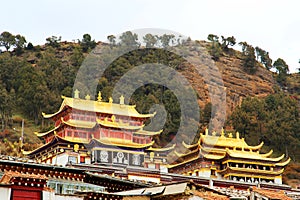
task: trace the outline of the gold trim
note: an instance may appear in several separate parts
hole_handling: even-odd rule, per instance
[[[96,126],[96,122],[84,121],[80,120],[76,120],[70,119],[67,121],[64,120],[62,116],[61,120],[62,122],[63,123],[70,126],[75,127],[82,128],[91,129],[95,127]]]
[[[147,131],[143,129],[141,129],[135,132],[132,133],[137,134],[149,136],[152,136],[161,134],[163,130],[155,131]]]
[[[107,138],[103,139],[94,139],[97,141],[103,144],[113,146],[118,146],[134,148],[143,148],[151,146],[155,143],[154,142],[153,140],[151,143],[145,144],[134,143],[130,140],[126,140],[113,138]]]
[[[112,149],[97,147],[91,149],[94,150],[103,150],[107,151],[120,152],[124,152],[128,153],[139,154],[144,155],[144,152],[139,152],[127,150],[117,149]]]
[[[186,144],[185,141],[182,141],[182,145],[186,148],[188,149],[196,147],[199,145],[199,141],[201,140],[198,140],[198,142],[194,144]]]
[[[183,162],[171,165],[169,164],[168,163],[167,168],[171,168],[181,165],[185,164],[189,162],[191,162],[198,159],[200,157],[197,157],[190,159]]]
[[[55,127],[52,129],[48,131],[43,133],[35,132],[33,133],[38,137],[42,137],[47,135],[53,131],[57,130],[60,126],[61,128],[61,125],[60,125],[56,127]]]
[[[194,153],[199,151],[198,147],[197,149],[196,149],[192,151],[188,151],[190,152],[183,154],[185,153],[178,153],[175,149],[174,153],[177,155],[175,156],[182,157],[193,154]]]
[[[283,153],[280,157],[274,158],[270,158],[259,156],[261,155],[254,152],[250,153],[252,152],[238,151],[240,152],[229,150],[227,148],[227,152],[229,156],[236,158],[254,159],[259,160],[268,161],[277,162],[283,159],[285,155]]]
[[[280,163],[276,163],[275,166],[279,166],[282,167],[287,165],[287,163],[288,165],[291,160],[291,158],[289,158],[285,161]]]

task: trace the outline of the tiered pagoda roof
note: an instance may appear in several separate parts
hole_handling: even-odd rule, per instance
[[[193,144],[187,144],[183,141],[182,143],[186,150],[184,153],[174,152],[178,156],[178,161],[169,165],[169,169],[180,167],[184,167],[184,164],[204,160],[213,163],[217,162],[221,165],[224,165],[217,172],[225,177],[233,175],[242,175],[245,177],[249,176],[252,177],[256,174],[260,177],[265,178],[269,178],[262,175],[281,175],[285,166],[290,162],[290,158],[284,160],[285,156],[284,154],[278,157],[271,157],[273,152],[272,149],[270,152],[262,154],[260,151],[263,145],[263,142],[256,146],[251,146],[246,143],[244,138],[240,138],[238,132],[234,138],[231,132],[226,137],[223,129],[219,136],[215,132],[210,135],[208,134],[208,130],[206,130],[205,134],[200,134],[200,137],[197,143]],[[266,170],[267,166],[269,170]]]

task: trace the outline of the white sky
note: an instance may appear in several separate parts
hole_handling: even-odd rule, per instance
[[[300,58],[300,1],[296,0],[203,0],[105,0],[29,0],[23,1],[11,0],[7,0],[1,3],[0,20],[0,32],[8,31],[14,34],[21,34],[30,42],[34,44],[45,44],[46,38],[53,35],[58,36],[62,36],[62,40],[72,41],[72,39],[81,39],[84,33],[88,33],[97,41],[105,41],[107,36],[111,34],[117,35],[125,31],[143,28],[157,28],[166,29],[181,33],[182,35],[189,36],[194,40],[206,40],[209,33],[226,36],[234,36],[238,42],[245,41],[253,46],[257,46],[268,51],[273,61],[280,57],[286,61],[290,68],[290,72],[296,72],[300,65],[298,62]]]

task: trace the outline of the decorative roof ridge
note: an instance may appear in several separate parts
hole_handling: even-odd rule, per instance
[[[61,128],[61,124],[59,124],[59,125],[53,128],[52,129],[45,132],[40,133],[42,132],[34,132],[34,134],[38,137],[42,137],[47,135],[53,131],[57,130],[60,126]]]
[[[272,155],[273,151],[273,149],[270,150],[270,151],[264,154],[259,154],[263,157],[268,157]]]
[[[177,155],[175,156],[182,157],[193,154],[194,153],[199,151],[198,147],[197,149],[190,151],[186,153],[180,153],[176,151],[178,150],[176,150],[173,152]]]
[[[261,154],[258,154],[254,152],[240,151],[236,152],[238,151],[234,151],[232,150],[226,149],[227,154],[232,157],[241,157],[241,155],[233,155],[236,154],[241,154],[241,153],[245,155],[247,154],[248,156],[245,158],[252,159],[259,159],[264,160],[277,162],[283,159],[285,155],[286,154],[282,154],[281,156],[274,158],[266,157],[262,157]],[[255,158],[251,157],[251,153],[253,155],[260,156],[260,158]]]
[[[188,149],[193,148],[199,146],[200,142],[200,138],[197,142],[198,143],[190,144],[186,144],[185,141],[182,141],[182,145],[186,148]]]
[[[110,121],[98,119],[96,119],[97,123],[100,125],[108,127],[118,128],[123,129],[138,130],[142,129],[145,125],[145,124],[138,126],[129,125],[129,123],[125,123],[114,121]]]
[[[171,150],[175,148],[176,144],[172,144],[174,145],[168,147],[158,148],[150,147],[147,149],[145,150],[152,151],[167,151]]]
[[[287,165],[287,163],[288,165],[291,160],[290,156],[286,161],[274,164],[276,165],[274,166],[278,166],[283,167]]]
[[[163,131],[163,129],[162,129],[158,131],[150,131],[144,130],[143,128],[135,132],[134,133],[134,134],[149,135],[149,136],[153,135],[157,135],[162,133]]]
[[[78,120],[70,119],[66,121],[65,121],[62,116],[61,119],[62,123],[63,123],[70,126],[74,127],[87,128],[94,128],[97,124],[97,122],[93,122],[89,121]],[[86,125],[78,123],[79,122],[86,123]]]

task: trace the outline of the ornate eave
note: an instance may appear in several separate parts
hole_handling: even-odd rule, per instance
[[[76,120],[70,119],[66,121],[62,118],[61,119],[62,123],[67,125],[70,126],[78,128],[82,128],[91,129],[95,127],[97,123],[95,122],[88,121]]]
[[[135,143],[130,140],[126,140],[114,138],[105,138],[101,139],[92,139],[90,143],[90,144],[94,141],[99,142],[97,143],[103,144],[109,146],[114,146],[125,147],[138,149],[139,148],[146,148],[152,146],[154,143],[154,141],[150,142],[151,143],[143,144]]]
[[[132,133],[142,135],[148,136],[152,136],[161,134],[163,130],[155,131],[147,131],[143,129],[141,129]]]
[[[55,131],[59,128],[60,128],[60,125],[46,132],[41,133],[39,132],[34,132],[34,134],[38,137],[43,137]]]
[[[112,128],[124,129],[131,130],[139,130],[143,128],[144,126],[145,125],[137,126],[133,126],[128,124],[130,123],[125,123],[114,121],[103,120],[97,119],[97,123],[102,126]]]
[[[288,158],[286,161],[278,163],[275,164],[275,166],[283,167],[287,165],[287,163],[288,165],[291,160],[291,158]]]
[[[149,151],[154,151],[161,152],[173,150],[175,148],[176,144],[171,145],[173,146],[162,148],[156,148],[150,147],[145,150]]]
[[[237,158],[241,158],[254,160],[269,161],[273,162],[277,162],[283,159],[285,155],[283,153],[280,157],[274,158],[264,157],[262,156],[258,153],[254,152],[238,151],[228,150],[227,148],[227,152],[230,157]]]
[[[54,145],[58,143],[73,144],[84,144],[84,143],[79,141],[75,142],[65,139],[59,136],[55,135],[51,141],[50,142],[43,145],[32,151],[24,151],[23,154],[29,156],[36,154],[39,152],[45,150],[43,149],[47,149]]]
[[[197,143],[193,144],[186,144],[185,141],[182,141],[182,145],[186,148],[189,149],[197,147],[199,144],[200,139]]]
[[[245,150],[251,150],[253,151],[261,149],[264,143],[262,141],[259,145],[255,146],[250,146],[245,142],[244,138],[240,138],[226,137],[223,135],[219,136],[213,135],[205,135],[201,134],[200,138],[200,142],[208,146],[214,146],[226,148],[239,148]]]

